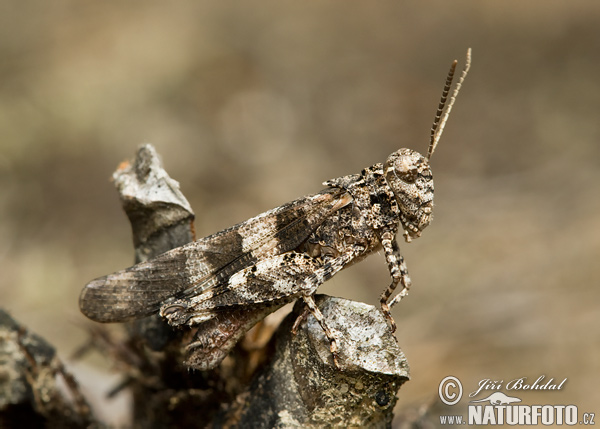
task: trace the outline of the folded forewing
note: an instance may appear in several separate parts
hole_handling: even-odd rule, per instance
[[[234,274],[261,259],[287,252],[297,247],[333,212],[348,204],[352,198],[341,189],[329,188],[320,193],[295,200],[232,227],[165,253],[155,258],[118,272],[93,280],[85,286],[80,297],[80,307],[82,312],[91,319],[101,322],[117,322],[145,316],[158,311],[162,303],[167,299],[191,297],[209,289],[227,287],[228,279]]]

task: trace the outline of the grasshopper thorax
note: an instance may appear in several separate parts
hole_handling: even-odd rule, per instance
[[[405,232],[406,241],[420,236],[421,232],[430,222],[432,215],[434,189],[433,178],[428,159],[417,152],[410,149],[400,149],[389,156],[384,167],[386,181],[394,193],[400,209],[400,220]]]

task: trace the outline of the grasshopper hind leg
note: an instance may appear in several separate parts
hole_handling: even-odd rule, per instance
[[[334,364],[337,369],[341,369],[339,362],[339,357],[336,338],[326,323],[324,315],[321,313],[314,300],[313,295],[304,296],[302,297],[306,307],[302,314],[298,316],[293,326],[292,331],[295,334],[301,324],[307,317],[309,313],[313,315],[320,325],[323,330],[325,335],[329,342],[330,346],[330,352],[331,352]]]
[[[314,300],[313,296],[318,286],[332,277],[343,268],[361,252],[361,247],[350,247],[345,253],[334,258],[326,262],[307,279],[305,289],[305,293],[301,296],[306,306],[305,311],[298,317],[293,326],[292,332],[296,332],[303,321],[305,320],[309,313],[313,315],[320,325],[325,335],[329,342],[334,365],[337,369],[341,369],[339,361],[338,344],[335,336],[327,324],[324,316],[319,309]]]

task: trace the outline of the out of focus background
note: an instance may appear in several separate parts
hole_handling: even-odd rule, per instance
[[[17,319],[55,344],[64,360],[87,339],[87,320],[78,312],[78,293],[88,280],[131,265],[133,257],[129,226],[109,177],[121,161],[132,157],[140,143],[153,143],[197,214],[197,236],[205,236],[300,196],[319,191],[324,180],[357,172],[404,146],[426,152],[430,127],[449,65],[456,57],[461,68],[467,48],[473,48],[473,64],[432,161],[436,190],[434,220],[418,241],[400,244],[414,284],[410,296],[394,309],[398,338],[411,366],[412,380],[401,389],[397,413],[414,413],[422,406],[439,407],[438,384],[449,374],[460,378],[467,395],[481,379],[568,379],[560,392],[511,392],[526,404],[575,404],[581,412],[600,412],[600,114],[600,3],[593,0],[355,2],[239,2],[216,0],[200,2],[83,2],[59,0],[26,2],[6,1],[0,7],[0,304]],[[390,280],[383,255],[376,255],[330,280],[319,292],[375,304]],[[96,383],[84,382],[85,391],[99,390]]]

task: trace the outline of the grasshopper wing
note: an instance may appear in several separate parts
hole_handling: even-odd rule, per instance
[[[81,311],[90,319],[100,322],[119,322],[142,317],[158,312],[163,302],[171,298],[191,297],[208,289],[225,286],[232,275],[261,259],[284,253],[297,248],[330,214],[352,202],[350,197],[343,189],[329,188],[317,194],[301,198],[266,212],[230,228],[175,249],[121,271],[93,280],[84,287],[79,302]]]

